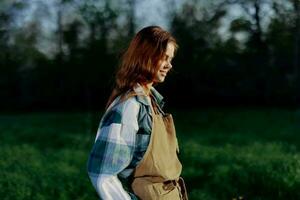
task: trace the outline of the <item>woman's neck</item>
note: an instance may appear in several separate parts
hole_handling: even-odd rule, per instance
[[[150,94],[150,90],[153,84],[153,82],[149,83],[148,83],[144,85],[143,86],[143,87],[147,96],[148,95]]]

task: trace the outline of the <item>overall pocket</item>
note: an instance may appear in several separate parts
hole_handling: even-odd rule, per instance
[[[154,197],[153,199],[166,200],[180,200],[180,195],[177,187],[171,183],[153,183],[152,185],[153,189],[157,195],[155,199]]]
[[[138,178],[140,179],[133,180],[135,181],[132,184],[132,188],[134,193],[142,200],[180,200],[180,195],[177,187],[169,184],[161,183],[154,183],[148,180],[142,179]]]

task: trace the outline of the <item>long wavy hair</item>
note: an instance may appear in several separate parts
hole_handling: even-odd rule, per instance
[[[167,44],[171,42],[174,46],[176,51],[178,47],[177,43],[175,39],[170,33],[158,26],[149,26],[140,30],[134,37],[131,41],[127,49],[122,56],[120,64],[116,72],[115,81],[115,85],[106,105],[106,109],[117,96],[124,94],[128,90],[132,89],[135,84],[138,83],[144,86],[145,85],[153,81],[157,72],[159,69],[159,61],[164,58],[167,46]]]

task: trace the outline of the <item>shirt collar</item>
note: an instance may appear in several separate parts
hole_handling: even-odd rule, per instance
[[[150,106],[150,100],[149,95],[146,94],[142,86],[138,83],[133,87],[134,92],[137,94],[137,101],[146,105]],[[161,108],[163,107],[165,102],[164,103],[163,96],[152,86],[151,86],[150,90],[156,102]]]

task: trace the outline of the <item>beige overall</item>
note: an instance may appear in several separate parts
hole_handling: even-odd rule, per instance
[[[152,106],[150,106],[152,111],[152,129],[149,146],[148,147],[143,158],[135,169],[133,181],[131,185],[133,191],[141,200],[186,200],[188,199],[184,181],[180,176],[182,168],[182,166],[177,156],[178,145],[176,135],[173,119],[171,114],[159,114],[157,106],[152,99]]]

